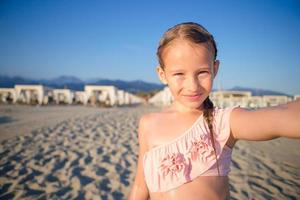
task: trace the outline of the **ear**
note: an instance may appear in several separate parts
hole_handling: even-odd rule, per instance
[[[215,60],[214,63],[213,69],[214,77],[215,78],[217,74],[219,67],[220,61],[219,60]]]
[[[167,85],[167,80],[166,79],[165,72],[162,68],[161,66],[157,66],[156,70],[159,78],[160,80],[163,84]]]

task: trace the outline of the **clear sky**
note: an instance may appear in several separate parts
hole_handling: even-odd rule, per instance
[[[84,80],[92,78],[102,78],[132,80],[138,79],[155,83],[159,83],[155,70],[157,64],[156,53],[158,42],[164,31],[175,24],[188,21],[193,21],[204,25],[214,36],[217,42],[221,64],[218,76],[215,82],[215,88],[226,89],[235,86],[250,87],[275,90],[292,94],[300,94],[300,0],[260,0],[214,1],[186,0],[178,1],[174,0],[166,1],[126,1],[100,0],[96,1],[60,0],[0,0],[0,74],[12,76],[18,75],[29,78],[54,78],[61,75],[68,75],[75,76]]]

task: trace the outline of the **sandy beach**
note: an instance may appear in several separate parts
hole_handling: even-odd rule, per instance
[[[148,106],[109,108],[102,108],[78,106],[24,106],[0,105],[0,199],[126,199],[134,178],[138,152],[137,127],[139,118],[145,113],[159,110],[159,108]],[[239,141],[234,149],[230,177],[230,185],[231,199],[300,199],[300,140],[282,138],[267,142],[251,142]]]

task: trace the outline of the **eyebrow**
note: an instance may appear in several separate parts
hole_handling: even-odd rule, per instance
[[[173,69],[175,70],[170,70],[171,73],[178,72],[183,72],[187,70],[183,69]],[[197,70],[196,71],[208,70],[211,68],[207,67],[202,67],[204,68],[200,68]]]

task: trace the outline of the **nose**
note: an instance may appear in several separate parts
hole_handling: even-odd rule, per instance
[[[197,77],[191,77],[188,79],[187,88],[189,91],[189,92],[193,93],[194,91],[194,93],[198,92],[200,85],[199,81]]]

